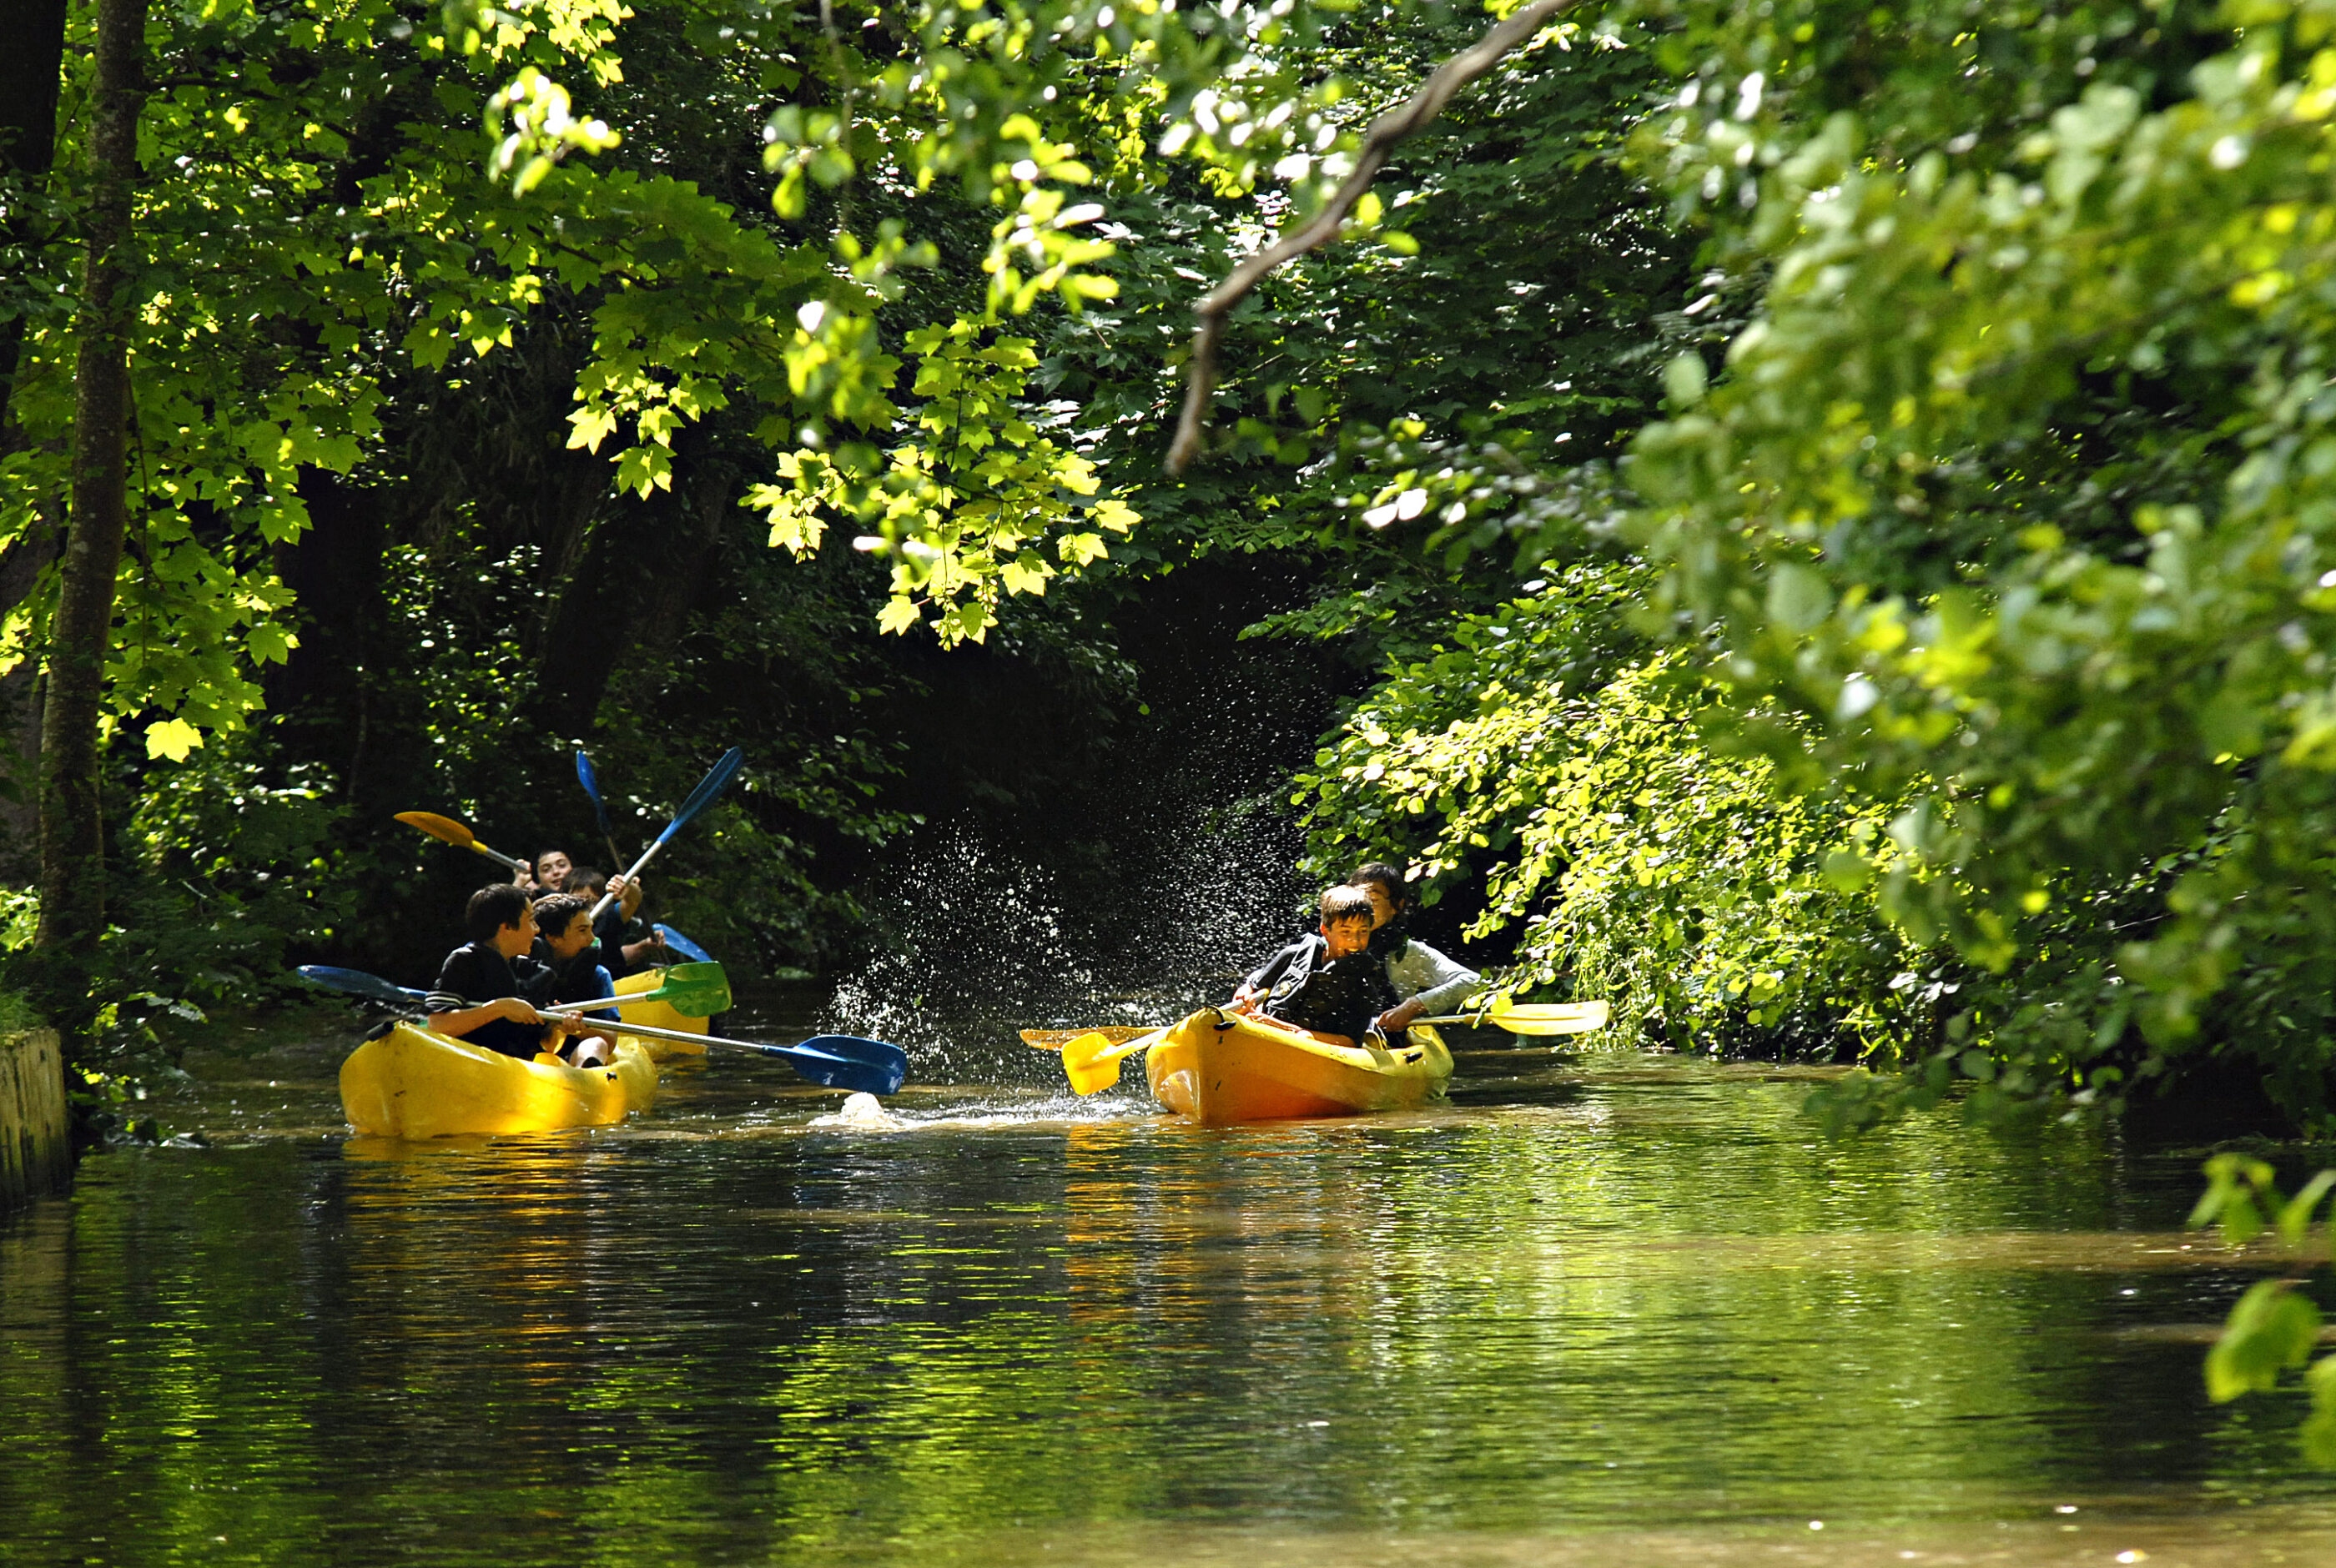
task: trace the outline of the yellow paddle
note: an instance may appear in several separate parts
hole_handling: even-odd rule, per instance
[[[1061,1047],[1064,1068],[1073,1090],[1083,1097],[1095,1095],[1118,1083],[1122,1063],[1127,1057],[1141,1053],[1163,1039],[1177,1026],[1170,1025],[1114,1045],[1107,1034],[1100,1030],[1078,1036]]]
[[[395,818],[448,845],[469,849],[513,871],[533,871],[528,864],[493,850],[479,841],[469,828],[446,817],[421,811],[397,813]]]
[[[1415,1021],[1421,1023],[1497,1027],[1514,1034],[1543,1037],[1584,1032],[1604,1027],[1609,1021],[1610,1006],[1603,1001],[1564,1004],[1514,1004],[1504,1010],[1473,1013],[1439,1015]],[[1105,1026],[1091,1030],[1025,1030],[1019,1037],[1035,1050],[1064,1050],[1072,1041],[1093,1036],[1115,1046],[1147,1031],[1140,1027]]]
[[[1477,1013],[1444,1015],[1415,1021],[1427,1024],[1490,1025],[1514,1034],[1543,1037],[1585,1032],[1602,1028],[1609,1021],[1610,1003],[1601,1001],[1563,1004],[1517,1004]]]

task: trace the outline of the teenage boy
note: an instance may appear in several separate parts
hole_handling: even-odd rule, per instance
[[[1231,1002],[1236,1011],[1259,1014],[1352,1046],[1394,1002],[1381,965],[1368,953],[1373,914],[1369,895],[1359,888],[1346,885],[1326,890],[1319,903],[1319,930],[1278,951],[1245,980]]]
[[[550,998],[556,1004],[591,1002],[614,996],[613,980],[598,960],[596,938],[589,919],[589,902],[578,895],[559,893],[537,899],[532,906],[538,933],[531,955],[550,975]],[[613,1039],[595,1033],[579,1039],[569,1050],[569,1059],[581,1067],[614,1057]],[[613,1010],[587,1014],[588,1020],[614,1021]]]
[[[535,860],[531,895],[539,898],[549,894],[569,891],[567,880],[572,873],[572,859],[564,849],[550,848],[540,851]]]
[[[589,919],[589,901],[573,894],[555,894],[538,898],[532,906],[537,935],[530,956],[551,973],[550,1001],[562,1003],[595,1001],[613,995],[613,978],[599,962],[594,933]]]
[[[615,979],[648,968],[663,966],[670,961],[662,938],[649,924],[635,917],[643,899],[642,886],[621,876],[610,879],[592,866],[576,866],[567,874],[567,890],[585,901],[589,910],[610,886],[618,889],[618,899],[600,918],[594,931],[600,943],[599,961]]]
[[[511,1056],[530,1060],[540,1050],[557,1051],[571,1026],[565,1019],[544,1017],[536,1011],[535,1001],[550,1001],[550,973],[530,955],[537,934],[532,909],[523,891],[507,883],[482,887],[471,896],[464,915],[469,943],[450,953],[424,1004],[432,1030]]]

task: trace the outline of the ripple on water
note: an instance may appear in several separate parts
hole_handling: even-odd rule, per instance
[[[2249,1278],[2294,1260],[2221,1251],[2180,1230],[2195,1163],[2062,1129],[2001,1138],[1938,1115],[1834,1145],[1797,1117],[1802,1075],[1651,1057],[1467,1052],[1455,1102],[1395,1118],[1204,1130],[1153,1116],[1134,1085],[1085,1101],[1052,1084],[924,1086],[862,1121],[758,1057],[715,1058],[673,1074],[654,1116],[600,1133],[404,1144],[326,1135],[333,1046],[238,1065],[182,1108],[229,1147],[111,1153],[88,1161],[75,1194],[0,1227],[0,1560],[154,1561],[192,1555],[531,1564],[785,1562],[1313,1563],[2091,1563],[2324,1562],[2336,1536],[2324,1483],[2294,1464],[2295,1399],[2210,1408],[2199,1386],[2200,1338]]]

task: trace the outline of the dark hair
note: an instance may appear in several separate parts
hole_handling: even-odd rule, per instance
[[[1373,918],[1374,910],[1368,893],[1350,884],[1330,887],[1322,894],[1319,903],[1320,922],[1326,926],[1358,917],[1367,920]]]
[[[591,901],[570,894],[560,893],[546,895],[537,900],[534,905],[539,930],[548,939],[557,939],[564,935],[573,919],[589,911]]]
[[[491,943],[501,930],[520,924],[530,904],[524,892],[517,886],[504,882],[482,887],[470,897],[465,909],[465,930],[471,941]]]
[[[1411,901],[1411,891],[1404,868],[1387,862],[1375,861],[1359,865],[1348,878],[1348,886],[1361,886],[1374,883],[1382,886],[1392,903],[1400,910]]]
[[[607,876],[594,867],[578,865],[572,866],[564,882],[564,890],[571,892],[589,889],[594,900],[606,888]]]

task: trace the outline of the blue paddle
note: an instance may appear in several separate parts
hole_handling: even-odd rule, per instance
[[[624,875],[624,880],[629,884],[679,829],[714,802],[743,764],[743,750],[733,747],[716,763],[677,811],[669,825]],[[619,895],[613,890],[605,893],[589,913],[595,924]]]
[[[399,986],[375,976],[349,969],[320,965],[301,965],[297,972],[305,979],[316,984],[395,1007],[416,1005],[426,1000],[426,992]]]
[[[754,1051],[784,1061],[802,1078],[822,1086],[888,1096],[898,1091],[907,1075],[907,1054],[899,1048],[881,1041],[846,1036],[819,1036],[791,1048],[624,1023],[594,1022],[604,1032],[725,1046]],[[297,972],[314,983],[396,1007],[411,1008],[420,1004],[425,995],[359,971],[308,964]]]
[[[654,925],[654,930],[667,947],[692,962],[714,962],[708,953],[690,939],[669,926],[661,924]]]
[[[599,827],[610,854],[611,870],[621,861],[621,856],[614,841],[612,827],[603,798],[598,787],[595,770],[587,752],[579,748],[576,754],[576,766],[579,782],[591,802]]]

